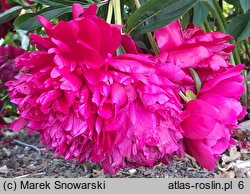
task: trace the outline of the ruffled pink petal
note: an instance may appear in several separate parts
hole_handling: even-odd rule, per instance
[[[166,26],[155,31],[155,35],[157,42],[158,45],[162,53],[163,52],[167,52],[173,50],[175,50],[178,46],[182,44],[183,40],[183,35],[181,25],[179,20],[175,21]]]
[[[216,160],[213,153],[211,149],[205,145],[202,141],[198,140],[184,139],[187,150],[198,162],[201,166],[209,170],[214,170],[215,166]]]
[[[17,119],[11,124],[10,128],[14,131],[18,131],[22,129],[27,125],[28,121],[26,119],[20,118],[18,119]]]
[[[210,90],[221,82],[222,82],[227,79],[230,79],[243,80],[243,78],[240,74],[244,67],[244,65],[238,65],[221,74],[205,84],[204,85],[201,91],[201,93],[205,92]],[[236,89],[243,87],[239,85]],[[240,91],[242,90],[240,89],[239,89]],[[228,92],[228,89],[227,90]]]
[[[73,19],[75,19],[79,17],[83,12],[83,9],[81,4],[77,3],[73,3],[72,6],[72,15]]]
[[[53,24],[46,18],[42,16],[36,16],[39,21],[44,27],[46,31],[46,32],[48,35],[52,35],[53,31],[52,33]]]
[[[124,49],[126,53],[135,54],[137,54],[142,53],[142,52],[139,47],[138,47],[134,41],[131,36],[125,34],[125,35],[122,36],[122,39],[121,44]]]

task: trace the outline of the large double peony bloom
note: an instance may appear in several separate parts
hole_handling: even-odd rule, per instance
[[[217,33],[208,35],[192,26],[194,32],[186,32],[186,36],[177,42],[169,39],[174,35],[170,33],[182,33],[178,22],[171,24],[176,26],[175,30],[171,31],[169,26],[156,32],[156,37],[161,49],[160,55],[155,57],[140,53],[138,48],[129,36],[121,35],[121,26],[108,24],[102,19],[96,16],[96,5],[92,5],[88,8],[83,8],[78,4],[73,4],[73,18],[70,22],[61,21],[54,25],[44,17],[37,17],[43,25],[47,35],[43,37],[35,34],[31,34],[32,42],[38,50],[33,52],[26,53],[16,59],[16,66],[21,72],[14,80],[7,83],[8,90],[13,103],[17,104],[20,116],[12,125],[12,129],[16,131],[27,126],[30,133],[40,132],[41,142],[54,151],[58,156],[63,156],[66,160],[75,159],[81,163],[87,161],[99,162],[106,173],[114,173],[122,167],[129,166],[152,166],[161,162],[168,164],[173,154],[184,155],[184,148],[191,154],[195,156],[190,147],[195,138],[188,136],[189,125],[195,120],[194,127],[205,121],[191,118],[192,114],[188,117],[186,113],[193,110],[191,101],[185,105],[179,96],[179,91],[188,88],[194,88],[194,83],[187,70],[188,66],[201,71],[208,67],[214,73],[209,77],[203,77],[205,82],[231,66],[226,60],[233,46],[224,43],[230,36]],[[237,106],[236,116],[228,118],[229,122],[221,124],[221,126],[231,128],[243,114],[243,108],[237,101],[243,90],[238,89],[237,98],[221,95],[222,100],[230,110]],[[186,60],[186,54],[195,53],[194,45],[199,48],[198,53],[204,61],[195,59],[191,62]],[[117,54],[116,50],[122,45],[128,54]],[[198,141],[205,139],[214,128],[209,126],[206,133]],[[224,111],[223,107],[212,104],[217,108],[217,112]],[[227,134],[225,138],[230,139],[230,134],[227,129]],[[241,78],[235,81],[241,86]],[[199,99],[205,87],[204,83],[203,89],[198,96]],[[218,153],[211,152],[212,158]],[[177,45],[168,47],[168,44]],[[235,74],[240,74],[238,69]],[[215,138],[220,139],[220,134]],[[182,112],[185,106],[186,111]],[[205,49],[207,54],[203,53]]]
[[[122,42],[121,25],[111,25],[95,15],[97,6],[93,5],[86,9],[77,4],[73,4],[73,20],[67,22],[61,21],[54,26],[45,18],[39,17],[40,22],[44,25],[47,35],[44,37],[34,34],[29,35],[40,51],[26,53],[16,59],[16,66],[22,73],[16,76],[16,80],[7,83],[12,102],[18,104],[18,110],[21,117],[12,124],[13,130],[19,130],[26,126],[29,128],[29,132],[41,132],[41,142],[53,149],[55,153],[68,159],[76,159],[79,163],[88,160],[101,163],[105,172],[114,173],[121,167],[126,165],[133,166],[143,165],[151,166],[161,162],[167,163],[173,153],[183,154],[182,137],[180,130],[180,117],[182,105],[178,93],[178,87],[169,80],[167,75],[159,70],[156,64],[149,55],[138,55],[128,54],[116,55],[116,50]]]

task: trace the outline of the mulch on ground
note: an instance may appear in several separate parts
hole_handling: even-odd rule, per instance
[[[235,163],[236,160],[244,159],[244,161],[248,161],[250,157],[249,149],[243,153],[236,151],[238,153],[237,157],[234,161],[230,161],[224,164],[218,164],[218,167],[213,171],[208,171],[202,168],[196,163],[194,159],[188,156],[181,159],[177,157],[168,165],[161,164],[151,168],[140,167],[133,169],[121,169],[116,175],[104,174],[99,165],[94,163],[77,164],[75,161],[66,161],[61,158],[55,158],[52,152],[46,152],[44,147],[39,146],[39,134],[29,135],[24,131],[15,133],[5,129],[5,137],[1,138],[0,151],[0,177],[13,178],[15,177],[20,178],[30,178],[34,177],[39,178],[45,178],[50,177],[56,178],[60,177],[69,178],[75,178],[82,177],[93,178],[97,177],[101,178],[105,177],[114,178],[185,178],[202,178],[225,177],[230,178],[239,177],[237,178],[246,177],[250,177],[249,169],[245,170],[241,168],[237,168],[230,164]],[[228,159],[226,154],[224,158]],[[220,162],[223,163],[222,159]],[[229,158],[231,157],[229,153]]]

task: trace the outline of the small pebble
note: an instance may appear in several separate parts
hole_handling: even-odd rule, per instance
[[[247,173],[247,177],[250,178],[250,169]]]
[[[129,172],[132,176],[134,174],[138,171],[135,169],[130,169]]]
[[[36,168],[37,167],[33,164],[31,164],[28,166],[26,167],[31,170],[35,170]]]
[[[7,174],[9,171],[8,167],[5,165],[1,167],[0,168],[0,173],[3,174]]]
[[[25,146],[24,150],[27,151],[31,150],[31,148],[27,146]]]
[[[143,174],[146,176],[153,174],[152,173],[152,171],[145,171]]]
[[[3,150],[7,157],[9,157],[11,154],[10,150],[4,147],[2,150]]]

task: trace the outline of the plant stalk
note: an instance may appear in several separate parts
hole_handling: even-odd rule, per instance
[[[159,53],[159,49],[154,37],[153,36],[151,32],[148,32],[146,33],[151,46],[155,55],[157,55]],[[137,10],[138,9],[141,7],[140,1],[138,0],[134,0]]]
[[[241,64],[241,61],[240,56],[238,50],[238,46],[235,40],[230,41],[234,44],[235,44],[235,50],[234,48],[233,53],[236,65],[237,64]]]
[[[180,96],[186,103],[190,101],[189,100],[180,90],[179,93]]]
[[[213,3],[215,7],[215,10],[210,7],[211,11],[214,15],[217,20],[219,27],[220,31],[224,33],[226,33],[226,28],[227,22],[223,14],[223,10],[221,8],[217,0],[213,0]],[[231,57],[231,62],[233,65],[238,64],[242,63],[241,62],[239,53],[237,47],[236,41],[234,40],[230,42],[236,45],[235,49],[233,51],[233,55]]]
[[[242,41],[244,42],[244,46],[246,51],[246,53],[249,59],[250,59],[250,51],[249,44],[247,40]]]
[[[138,9],[142,6],[141,5],[139,0],[134,0],[137,10]]]
[[[219,6],[219,2],[217,0],[213,0],[213,2],[218,13],[225,28],[227,24],[227,23],[226,19],[223,14],[223,11],[220,5]]]
[[[206,19],[204,23],[205,27],[207,32],[212,32],[212,30],[209,23],[207,19]]]
[[[115,17],[115,23],[121,25],[122,24],[121,9],[121,5],[120,0],[113,0],[113,4]]]
[[[106,20],[107,23],[111,24],[113,13],[113,0],[110,0],[109,3],[108,8],[108,12]]]

